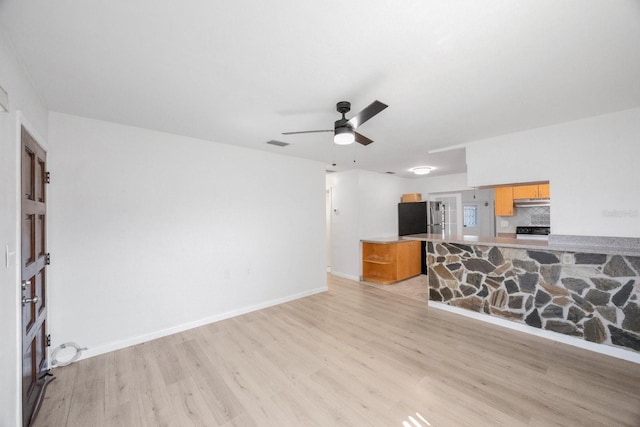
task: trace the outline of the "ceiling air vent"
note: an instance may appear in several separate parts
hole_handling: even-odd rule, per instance
[[[274,140],[267,141],[267,144],[274,145],[280,147],[284,147],[289,145],[291,144],[284,142],[275,140]]]
[[[389,171],[388,171],[384,173],[388,174],[392,175],[396,173],[395,172]]]

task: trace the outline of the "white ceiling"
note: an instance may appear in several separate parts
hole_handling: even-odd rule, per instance
[[[441,167],[433,175],[466,170],[461,150],[429,156],[428,151],[489,137],[640,106],[640,0],[484,0],[452,1],[324,0],[144,1],[0,0],[0,33],[9,40],[50,110],[322,161],[333,171],[355,168],[406,175],[408,168],[422,164]],[[390,106],[357,130],[376,142],[368,146],[334,146],[331,133],[285,136],[280,132],[313,129],[330,129],[339,117],[334,104],[344,99],[353,102],[350,117],[376,99]],[[284,149],[265,144],[273,139],[291,143]]]

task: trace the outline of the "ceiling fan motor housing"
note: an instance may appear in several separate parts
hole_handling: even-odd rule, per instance
[[[351,106],[350,102],[346,101],[341,101],[337,103],[336,107],[337,111],[343,115],[343,119],[345,114],[349,112],[351,108]]]
[[[334,122],[334,129],[342,128],[346,128],[350,129],[354,128],[352,126],[346,118],[342,118]]]

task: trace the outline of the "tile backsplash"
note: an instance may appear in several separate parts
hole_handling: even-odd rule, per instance
[[[522,207],[516,208],[516,215],[507,217],[500,216],[496,217],[496,229],[497,233],[516,233],[516,226],[550,226],[550,207],[546,206],[547,207]]]

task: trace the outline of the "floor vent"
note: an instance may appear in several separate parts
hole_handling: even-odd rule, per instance
[[[280,147],[284,147],[289,145],[291,144],[284,142],[275,140],[271,140],[266,142],[267,144],[274,145]]]

